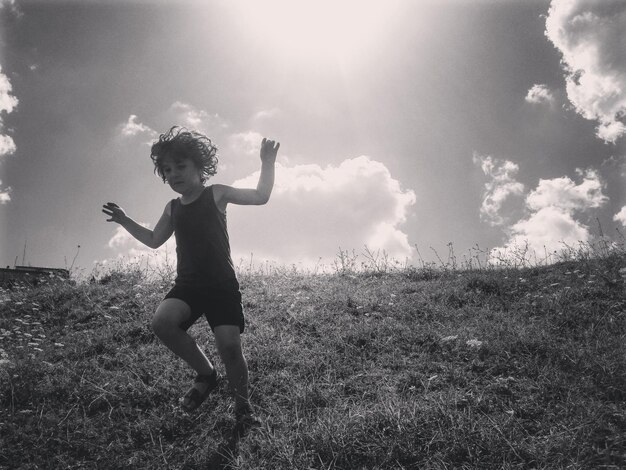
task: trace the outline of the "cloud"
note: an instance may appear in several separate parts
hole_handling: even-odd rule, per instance
[[[246,131],[248,132],[236,133],[229,136],[229,142],[232,149],[237,153],[241,153],[247,155],[255,155],[259,153],[263,136],[259,133],[255,131]]]
[[[18,99],[11,94],[12,90],[12,86],[8,78],[2,71],[2,67],[0,65],[0,113],[10,113],[14,110],[18,103]]]
[[[18,7],[16,0],[0,0],[0,10],[4,9],[5,8],[12,13],[18,17],[18,18],[22,16],[22,12],[21,11]]]
[[[13,111],[18,104],[18,99],[12,95],[12,86],[7,76],[3,73],[0,65],[0,157],[13,154],[16,150],[16,146],[14,141],[11,136],[4,134],[4,129],[3,116]],[[10,195],[12,187],[2,188],[0,180],[0,205],[7,204],[11,199]],[[13,2],[9,2],[8,5],[13,5]],[[0,7],[3,5],[0,2]]]
[[[110,248],[121,250],[132,248],[142,248],[146,246],[139,242],[126,230],[121,226],[117,226],[115,233],[106,245]],[[149,224],[145,223],[140,223],[138,224],[144,227],[149,228]]]
[[[105,265],[110,263],[115,260],[124,260],[133,263],[147,263],[151,269],[159,270],[164,267],[170,268],[175,267],[176,261],[176,255],[175,240],[173,236],[163,245],[155,250],[148,247],[137,240],[131,235],[121,226],[117,226],[115,232],[107,244],[107,247],[113,250],[115,254],[112,258],[99,262]],[[140,222],[140,225],[149,228],[151,224]]]
[[[15,143],[11,137],[3,133],[4,129],[3,117],[4,115],[12,112],[18,104],[18,99],[12,95],[12,86],[7,76],[2,73],[2,69],[0,65],[0,157],[14,153],[16,149]]]
[[[216,113],[211,114],[204,110],[199,109],[192,105],[178,101],[176,101],[171,106],[168,113],[173,115],[174,124],[186,127],[192,130],[196,130],[207,135],[213,135],[221,132],[229,127],[227,121]]]
[[[619,0],[552,0],[546,22],[546,35],[562,54],[568,98],[576,111],[587,119],[597,121],[597,136],[607,142],[613,143],[626,133],[626,47],[624,32],[626,28],[626,2]]]
[[[281,112],[279,108],[273,108],[271,109],[258,111],[253,117],[253,120],[258,120],[269,119],[275,117],[281,113],[279,112]]]
[[[528,92],[525,98],[527,102],[535,104],[545,104],[552,105],[555,100],[553,93],[546,85],[542,84],[535,84]]]
[[[3,188],[1,185],[2,185],[2,181],[0,180],[0,204],[4,204],[8,203],[11,199],[10,194],[12,190],[12,188],[11,187]]]
[[[152,129],[148,126],[142,123],[138,122],[138,118],[135,114],[131,114],[127,122],[121,126],[121,134],[125,137],[132,137],[145,134],[151,137],[157,136],[157,132]]]
[[[6,155],[13,154],[16,150],[16,146],[13,140],[10,136],[6,135],[0,134],[0,157]]]
[[[511,161],[494,158],[490,156],[482,156],[475,153],[473,157],[474,163],[480,165],[482,170],[490,179],[485,185],[485,190],[480,210],[481,219],[485,220],[492,226],[504,225],[509,220],[501,215],[505,202],[513,196],[519,196],[523,194],[525,186],[514,178],[519,169],[518,165]]]
[[[578,175],[583,177],[583,181],[577,184],[568,177],[557,178],[546,180],[540,179],[539,183],[536,189],[529,194],[526,199],[527,205],[531,210],[538,210],[548,207],[557,207],[565,211],[584,210],[601,207],[609,200],[602,192],[603,186],[598,173],[594,170],[588,170],[584,172],[581,170],[577,170]]]
[[[394,179],[385,165],[366,156],[347,159],[337,166],[322,167],[316,164],[300,165],[289,167],[278,164],[276,168],[276,182],[270,201],[266,206],[250,208],[244,207],[229,207],[229,227],[233,248],[233,259],[235,263],[254,254],[255,259],[267,259],[283,264],[300,263],[311,266],[321,258],[327,262],[333,259],[339,250],[362,250],[365,246],[374,251],[385,251],[390,256],[398,260],[413,256],[413,249],[409,243],[408,235],[400,229],[416,199],[414,191],[402,189],[398,180]],[[235,182],[234,187],[256,187],[260,173],[256,172]]]
[[[621,223],[624,228],[626,228],[626,206],[623,206],[621,209],[613,218],[614,221]]]
[[[528,212],[527,216],[507,229],[508,239],[504,246],[495,248],[491,252],[492,258],[509,258],[522,256],[526,261],[545,258],[546,253],[550,255],[565,248],[564,244],[575,247],[580,242],[588,242],[591,238],[589,227],[577,220],[576,216],[603,205],[609,200],[603,193],[603,184],[596,170],[576,171],[581,180],[578,184],[568,177],[540,180],[537,188],[528,194],[525,201]]]

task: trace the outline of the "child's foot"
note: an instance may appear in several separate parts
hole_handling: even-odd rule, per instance
[[[234,432],[237,438],[242,438],[247,435],[251,428],[255,427],[260,426],[261,422],[255,415],[250,405],[248,405],[240,408],[235,411],[235,415],[236,421]]]
[[[216,370],[214,369],[213,373],[209,375],[197,375],[193,386],[188,391],[183,398],[182,407],[186,412],[191,412],[198,408],[206,399],[210,393],[212,391],[217,387],[218,381],[218,375]]]

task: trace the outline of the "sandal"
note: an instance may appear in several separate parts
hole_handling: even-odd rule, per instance
[[[257,427],[261,425],[261,421],[254,415],[254,413],[252,409],[249,405],[235,411],[236,425],[235,423],[234,434],[238,439],[245,437],[249,432],[253,428]]]
[[[184,411],[189,412],[193,411],[199,407],[204,402],[208,396],[218,385],[218,375],[215,369],[211,375],[202,375],[198,374],[195,379],[194,383],[203,383],[208,385],[203,393],[202,393],[195,387],[190,388],[183,398],[183,402],[181,405]]]

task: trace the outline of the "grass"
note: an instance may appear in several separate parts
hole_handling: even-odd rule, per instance
[[[334,274],[315,274],[276,269],[264,273],[249,271],[240,275],[247,323],[243,346],[249,363],[252,399],[263,425],[238,443],[230,437],[234,423],[232,401],[225,385],[192,416],[182,413],[176,404],[191,382],[193,374],[156,340],[149,327],[151,316],[170,284],[166,276],[148,279],[138,268],[118,269],[93,282],[49,282],[36,287],[16,286],[0,293],[0,468],[223,468],[227,469],[490,468],[626,468],[626,346],[624,250],[599,257],[583,257],[546,266],[482,269],[389,268],[370,252],[377,269],[356,270],[348,253]],[[208,326],[201,320],[190,330],[212,358],[217,357]]]

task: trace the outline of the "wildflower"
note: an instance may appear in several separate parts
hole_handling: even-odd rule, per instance
[[[469,340],[465,343],[469,346],[473,348],[479,348],[482,346],[483,342],[476,339],[471,339],[473,340]]]
[[[13,364],[12,363],[10,360],[6,359],[0,359],[0,368],[5,367],[9,367]]]

